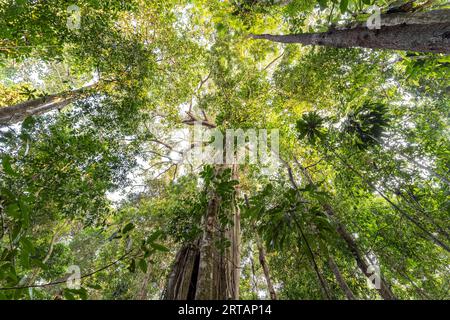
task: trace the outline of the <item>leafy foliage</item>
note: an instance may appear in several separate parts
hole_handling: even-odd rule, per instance
[[[364,273],[355,257],[355,246],[368,264],[376,264],[397,299],[449,299],[450,157],[448,94],[449,56],[346,48],[309,47],[249,40],[248,33],[289,33],[318,32],[366,20],[369,6],[376,4],[385,12],[393,9],[388,1],[319,0],[151,1],[77,1],[81,11],[81,30],[67,29],[67,1],[4,1],[0,5],[0,109],[55,97],[67,105],[40,112],[17,123],[5,123],[0,129],[0,299],[156,299],[161,298],[179,249],[188,244],[194,247],[205,231],[205,217],[213,198],[218,202],[217,228],[224,236],[234,227],[240,211],[241,243],[241,298],[265,298],[266,274],[258,262],[265,259],[279,299],[348,299],[329,261],[333,260],[348,287],[357,299],[379,299],[379,292],[368,287]],[[192,123],[201,120],[208,129],[279,129],[280,150],[274,171],[258,164],[229,165],[191,163],[188,155],[198,142],[183,140]],[[80,288],[67,287],[71,266],[79,266],[82,278]],[[235,250],[229,238],[223,237],[213,245],[220,252]],[[65,101],[72,91],[92,85],[91,90]],[[431,8],[443,5],[445,1],[436,1]]]

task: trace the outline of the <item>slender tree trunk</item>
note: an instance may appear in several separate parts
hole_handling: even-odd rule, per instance
[[[422,15],[418,18],[413,19],[410,15],[395,14],[395,19],[390,19],[389,15],[384,15],[381,19],[383,22],[383,18],[390,23],[378,29],[371,30],[364,26],[359,25],[356,27],[343,30],[332,30],[322,33],[312,33],[281,35],[262,34],[249,36],[255,39],[262,39],[284,43],[299,43],[305,45],[320,45],[341,48],[360,47],[378,49],[385,49],[404,50],[420,52],[450,53],[450,10],[429,11],[428,15]],[[432,22],[424,24],[428,19]]]
[[[300,233],[300,240],[304,242],[307,250],[309,253],[310,262],[316,274],[319,281],[320,287],[325,299],[332,299],[328,284],[325,279],[322,275],[320,271],[317,263],[315,259],[315,255],[309,243],[309,242],[304,233],[300,223],[296,219],[295,215],[291,215]],[[303,202],[304,202],[300,193],[296,182],[293,174],[291,166],[285,161],[279,157],[280,161],[282,161],[287,169],[289,179],[292,186],[297,194],[297,198]]]
[[[348,248],[354,257],[356,261],[357,265],[363,274],[369,279],[372,275],[369,271],[369,266],[366,260],[360,250],[356,242],[350,234],[337,218],[331,205],[325,203],[321,205],[327,215],[334,223],[336,227],[337,232],[347,245]],[[394,300],[396,299],[385,279],[380,274],[380,288],[376,288],[381,297],[386,300]],[[297,165],[299,166],[305,177],[310,184],[314,185],[312,178],[306,168],[305,168],[296,160]]]
[[[46,255],[42,261],[43,264],[46,264],[51,257],[54,249],[54,247],[57,241],[61,231],[62,225],[56,225],[57,229],[55,233],[53,235],[51,239],[49,248]],[[32,285],[35,281],[39,274],[41,269],[36,268],[32,273],[32,274],[27,281],[28,285]]]
[[[253,252],[250,247],[250,257],[251,271],[252,277],[251,282],[252,286],[253,300],[256,300],[258,297],[258,285],[257,281],[256,276],[255,264],[253,256]]]
[[[136,295],[136,300],[147,300],[148,296],[148,287],[151,277],[152,274],[151,265],[152,264],[148,263],[147,271],[145,274],[139,289]]]
[[[330,256],[328,261],[330,268],[335,276],[338,283],[340,287],[345,294],[348,300],[355,300],[355,297],[352,291],[347,284],[340,271],[333,258]]]
[[[234,298],[239,300],[239,288],[241,271],[240,266],[241,262],[240,258],[241,250],[241,225],[240,210],[239,206],[236,201],[239,196],[240,188],[236,185],[232,201],[233,211],[233,224],[232,231],[233,235],[232,240],[232,252],[231,254],[233,263],[232,267],[233,273],[233,277],[232,277],[234,289]],[[232,179],[238,181],[239,179],[239,169],[237,164],[233,164],[232,171]]]
[[[63,108],[77,99],[85,96],[90,89],[94,88],[98,84],[95,84],[75,90],[47,96],[31,100],[10,106],[0,107],[0,124],[13,124],[24,120],[27,116],[43,114],[43,113]]]
[[[330,300],[332,299],[332,295],[327,281],[323,276],[316,261],[315,255],[310,245],[308,240],[305,235],[303,231],[303,229],[298,221],[295,216],[292,216],[295,223],[300,233],[300,235],[299,240],[305,243],[305,245],[309,254],[310,259],[309,259],[312,266],[318,278],[320,284],[320,288],[325,299]],[[299,194],[298,189],[297,190],[297,194]]]
[[[440,10],[425,11],[407,12],[403,12],[380,14],[380,27],[386,27],[400,25],[404,24],[411,25],[428,25],[433,24],[448,23],[450,20],[448,16],[450,14],[450,10],[446,9]],[[366,21],[362,22],[358,22],[342,27],[335,28],[338,30],[344,30],[351,29],[359,27],[366,27],[367,23]]]
[[[426,293],[424,289],[419,287],[411,277],[409,276],[404,268],[399,267],[398,262],[399,261],[392,261],[391,257],[385,254],[381,254],[384,256],[384,259],[387,259],[396,272],[397,272],[413,286],[415,290],[422,299],[431,299],[430,296]]]
[[[327,203],[324,206],[325,211],[330,218],[335,222],[337,232],[346,243],[350,251],[354,257],[359,268],[364,275],[369,279],[373,274],[369,270],[369,266],[354,239],[346,229],[337,219],[332,208]],[[381,297],[386,300],[395,300],[396,298],[390,289],[385,279],[380,274],[380,286],[377,290]]]
[[[258,249],[259,255],[259,261],[263,269],[264,274],[267,285],[267,286],[271,300],[277,300],[277,297],[275,289],[274,289],[270,275],[270,269],[268,264],[266,260],[266,253],[260,238],[258,234],[256,234],[256,241]]]
[[[439,239],[429,231],[418,221],[413,217],[409,215],[406,211],[401,208],[392,201],[377,187],[373,183],[369,181],[357,170],[350,165],[346,160],[339,156],[336,152],[332,150],[332,153],[349,169],[362,179],[362,181],[379,194],[384,200],[390,204],[393,209],[394,209],[419,229],[432,241],[439,246],[448,252],[450,252],[450,247]]]
[[[258,251],[258,253],[259,261],[262,267],[267,286],[267,287],[271,300],[277,300],[277,296],[270,276],[270,269],[266,259],[266,252],[260,237],[258,233],[255,233],[255,238]],[[248,209],[250,207],[249,202],[247,195],[244,195],[245,204]]]

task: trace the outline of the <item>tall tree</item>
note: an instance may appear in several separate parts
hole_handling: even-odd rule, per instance
[[[450,53],[450,41],[448,35],[450,31],[450,14],[449,10],[441,10],[412,14],[405,13],[390,15],[390,14],[379,16],[381,22],[378,29],[370,29],[363,25],[358,25],[340,30],[332,30],[322,33],[311,33],[284,35],[258,34],[249,36],[255,39],[262,39],[284,43],[299,43],[305,45],[319,45],[343,48],[359,47],[377,49],[382,49],[405,50],[419,52]]]

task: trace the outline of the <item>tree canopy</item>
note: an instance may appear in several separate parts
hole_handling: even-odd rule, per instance
[[[110,0],[54,1],[0,0],[0,299],[390,299],[450,299],[450,120],[449,105],[450,43],[450,8],[446,1],[330,0],[184,0],[132,1]],[[195,150],[209,143],[195,140],[197,129],[204,133],[223,132],[223,144],[239,142],[239,137],[225,135],[226,130],[278,133],[278,149],[270,164],[250,161],[251,155],[236,163],[237,154],[226,154],[233,163],[195,161]],[[372,31],[364,23],[379,10],[381,27]],[[242,142],[251,145],[250,134]]]

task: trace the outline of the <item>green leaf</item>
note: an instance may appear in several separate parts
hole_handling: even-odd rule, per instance
[[[213,167],[209,165],[204,166],[204,167],[202,172],[200,172],[200,176],[204,179],[206,185],[208,185],[211,181],[213,179],[214,173]]]
[[[35,250],[35,249],[32,243],[28,238],[24,237],[20,239],[20,243],[22,244],[22,250],[26,251],[28,253],[34,254]]]
[[[146,242],[148,243],[151,243],[158,239],[163,233],[161,230],[158,230],[154,232],[147,238]]]
[[[7,189],[2,187],[0,190],[1,193],[3,198],[5,198],[10,202],[14,202],[16,201],[16,197],[14,195],[11,191]]]
[[[323,9],[327,7],[328,0],[318,0],[318,2],[321,8]]]
[[[140,268],[143,273],[146,273],[148,268],[147,262],[143,259],[140,259],[138,263],[139,268]]]
[[[79,296],[82,300],[87,300],[88,298],[88,293],[86,289],[85,288],[81,288],[77,290],[77,292]]]
[[[128,268],[129,271],[133,273],[134,273],[136,268],[136,264],[135,259],[132,259]]]
[[[22,129],[28,130],[32,128],[36,122],[33,116],[27,116],[23,122],[22,123]]]
[[[166,252],[171,251],[168,248],[160,244],[154,243],[149,244],[156,250]]]
[[[19,219],[20,217],[20,209],[18,204],[16,203],[15,203],[8,205],[6,208],[6,214],[9,216],[13,218]]]
[[[65,298],[68,300],[76,300],[77,298],[76,299],[77,295],[81,300],[87,300],[88,298],[88,293],[86,289],[85,288],[75,289],[71,289],[65,288],[63,293]]]
[[[350,0],[341,0],[340,5],[340,9],[341,13],[345,13],[348,7],[348,1]]]
[[[64,289],[64,293],[63,294],[65,299],[68,300],[76,300],[76,298],[68,289]]]
[[[99,290],[103,288],[98,284],[87,284],[87,287],[92,288],[90,289]]]
[[[20,262],[22,267],[26,269],[29,269],[30,267],[30,256],[29,252],[25,251],[22,251],[19,258],[20,258]]]
[[[20,197],[19,200],[19,205],[21,213],[21,219],[23,223],[24,228],[27,228],[29,225],[30,220],[29,217],[30,210],[28,205],[27,202],[24,197]]]
[[[49,268],[50,267],[41,261],[42,260],[35,259],[34,261],[33,259],[33,263],[37,266],[41,268],[43,270],[48,270]]]
[[[2,166],[5,173],[10,176],[17,176],[17,174],[13,169],[11,165],[11,157],[8,155],[4,155],[2,158]]]
[[[134,229],[135,227],[136,226],[132,223],[128,223],[122,230],[121,232],[124,234],[125,234]]]

